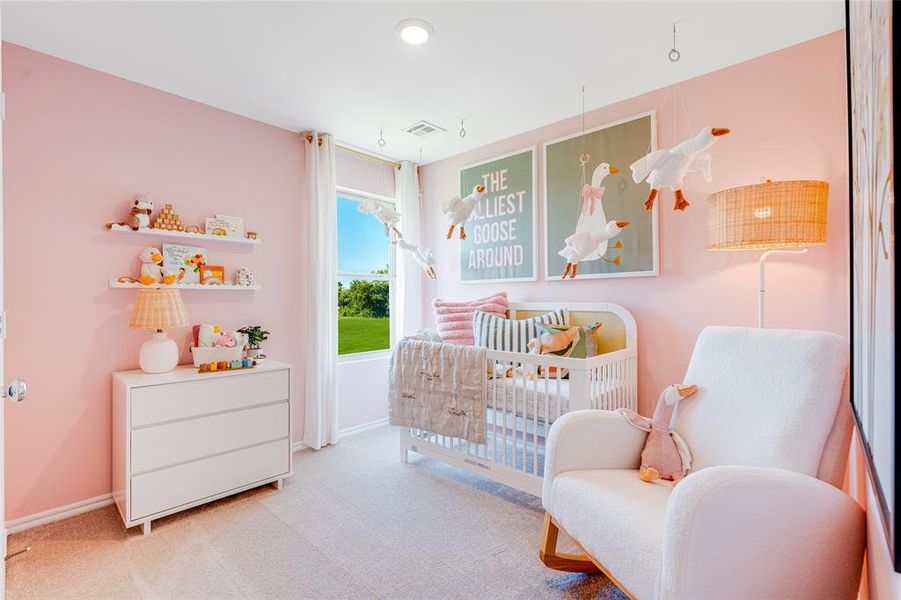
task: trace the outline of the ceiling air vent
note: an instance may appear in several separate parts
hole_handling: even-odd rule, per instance
[[[444,128],[424,120],[423,120],[404,128],[404,131],[415,136],[422,138],[430,136],[439,133],[443,133],[448,131]]]

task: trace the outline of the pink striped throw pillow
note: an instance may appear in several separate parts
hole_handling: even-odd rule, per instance
[[[465,302],[451,302],[438,299],[433,300],[433,310],[437,331],[443,342],[470,345],[474,345],[473,326],[473,315],[476,310],[505,318],[508,305],[508,300],[506,291],[491,296]]]

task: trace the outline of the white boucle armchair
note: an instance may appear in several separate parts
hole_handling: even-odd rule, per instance
[[[692,472],[675,487],[670,481],[640,482],[637,470],[646,433],[630,425],[621,415],[610,411],[586,410],[568,413],[554,423],[548,437],[542,502],[547,514],[540,556],[547,566],[568,572],[603,572],[630,597],[644,599],[856,598],[865,542],[865,515],[859,505],[841,491],[853,420],[847,395],[848,343],[839,336],[823,332],[708,327],[699,336],[683,383],[699,385],[699,391],[679,404],[674,426],[692,450]],[[585,554],[562,554],[556,549],[559,530],[569,533]]]

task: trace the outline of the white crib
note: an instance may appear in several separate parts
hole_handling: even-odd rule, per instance
[[[401,460],[406,463],[410,451],[454,465],[531,494],[540,496],[544,463],[544,441],[550,425],[563,414],[572,410],[591,408],[598,409],[637,408],[637,330],[634,318],[623,306],[607,303],[566,303],[567,322],[574,325],[589,325],[597,321],[603,322],[598,338],[599,356],[582,359],[487,350],[487,369],[492,373],[507,371],[512,376],[488,378],[484,395],[487,402],[487,443],[479,444],[415,428],[401,428],[400,443]],[[558,309],[564,303],[518,303],[509,305],[509,319],[524,319]],[[529,377],[539,367],[556,367],[555,375],[545,378]],[[561,369],[568,369],[568,378],[561,377]]]

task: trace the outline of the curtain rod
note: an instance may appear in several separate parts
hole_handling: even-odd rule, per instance
[[[390,160],[361,151],[336,143],[335,145],[336,149],[351,154],[355,155],[364,159],[388,165],[398,169],[400,168],[400,163],[395,161]],[[305,134],[305,138],[307,142],[312,143],[312,134]],[[322,139],[318,138],[318,145],[321,145]]]

